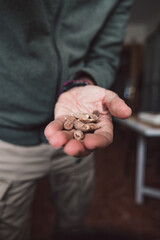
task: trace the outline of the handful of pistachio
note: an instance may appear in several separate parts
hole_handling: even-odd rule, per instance
[[[72,115],[68,115],[65,117],[64,128],[64,129],[69,131],[73,129],[75,129],[74,134],[74,138],[78,140],[80,140],[84,139],[85,135],[85,133],[94,132],[95,130],[100,128],[97,124],[99,120],[99,112],[97,111],[93,111],[93,113],[83,113],[81,112],[75,113]]]

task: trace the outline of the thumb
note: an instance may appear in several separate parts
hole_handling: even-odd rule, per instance
[[[109,112],[115,117],[123,119],[127,118],[131,116],[132,112],[131,108],[128,106],[127,105],[117,94],[111,91],[107,90],[106,89],[105,96],[105,104],[108,108]]]

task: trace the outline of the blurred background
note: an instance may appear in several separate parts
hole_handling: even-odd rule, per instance
[[[135,198],[136,190],[137,152],[139,132],[133,130],[114,120],[114,142],[106,149],[96,151],[96,182],[94,199],[88,216],[86,220],[86,225],[89,230],[95,229],[99,232],[116,232],[120,236],[127,235],[129,240],[133,236],[138,239],[149,239],[156,240],[160,239],[160,196],[158,192],[155,196],[144,196],[143,201],[137,202]],[[153,121],[156,117],[159,122],[160,106],[160,0],[135,0],[133,6],[124,44],[121,56],[121,63],[117,75],[116,80],[111,89],[115,91],[124,99],[133,110],[133,116],[137,117],[140,112],[145,112],[153,114],[151,118]],[[32,240],[43,240],[48,239],[52,232],[55,217],[53,207],[51,203],[50,188],[47,178],[43,178],[38,183],[32,209]],[[147,145],[145,171],[145,184],[160,190],[160,134],[155,137],[145,137]],[[147,127],[152,127],[158,133],[160,126],[158,121],[154,127],[154,122]],[[117,237],[117,240],[122,239]]]
[[[134,0],[134,4],[132,8],[130,21],[128,25],[125,41],[121,57],[121,64],[117,75],[117,79],[113,87],[120,96],[127,101],[127,103],[131,106],[134,113],[140,111],[145,111],[160,112],[160,0]]]

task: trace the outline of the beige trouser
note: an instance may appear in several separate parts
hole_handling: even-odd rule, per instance
[[[94,174],[94,163],[92,154],[87,157],[80,159],[68,156],[61,149],[57,150],[52,147],[48,144],[43,144],[36,146],[26,147],[13,145],[0,140],[0,240],[28,240],[30,235],[29,221],[30,217],[30,205],[32,201],[37,179],[46,175],[48,175],[51,183],[54,202],[57,214],[56,228],[63,230],[78,229],[82,225],[92,198]]]

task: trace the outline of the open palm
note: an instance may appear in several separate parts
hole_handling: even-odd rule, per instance
[[[91,85],[93,86],[76,87],[62,94],[59,98],[55,107],[55,120],[48,125],[45,130],[45,135],[49,142],[53,147],[58,148],[63,146],[65,152],[69,155],[80,157],[88,154],[92,151],[97,148],[103,148],[107,146],[112,142],[113,136],[113,128],[111,116],[112,115],[119,118],[128,118],[131,114],[131,109],[125,104],[123,100],[118,97],[118,95],[113,92],[97,86]],[[100,128],[96,130],[93,134],[88,133],[82,141],[77,140],[73,139],[73,132],[64,131],[63,126],[65,119],[65,115],[69,115],[78,112],[88,112],[92,113],[94,110],[98,110],[100,112],[99,123]]]

